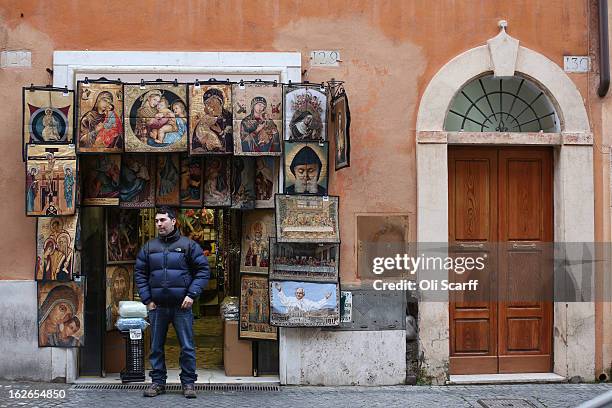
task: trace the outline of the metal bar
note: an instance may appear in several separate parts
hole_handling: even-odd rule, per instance
[[[597,91],[599,96],[602,97],[606,96],[610,85],[610,72],[609,49],[608,18],[608,4],[607,0],[599,0],[599,16],[599,50],[600,78],[599,86]]]

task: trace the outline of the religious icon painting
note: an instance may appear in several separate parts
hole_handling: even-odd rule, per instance
[[[274,195],[278,192],[279,166],[279,159],[272,157],[255,157],[255,208],[274,208]]]
[[[129,301],[133,300],[134,265],[114,265],[106,267],[106,275],[105,279],[106,287],[106,305],[105,309],[106,319],[106,330],[110,331],[115,328],[115,324],[119,316],[119,301]]]
[[[24,87],[22,92],[23,100],[23,150],[25,158],[26,144],[72,144],[74,140],[73,131],[73,117],[74,91],[65,89],[48,87]]]
[[[36,252],[35,280],[51,280],[68,281],[72,280],[75,269],[75,244],[78,220],[78,213],[72,216],[56,217],[40,217],[37,219]]]
[[[275,196],[276,202],[275,208],[276,230],[277,242],[303,242],[340,243],[338,212],[339,201],[337,196],[290,195],[282,195],[278,194]]]
[[[188,88],[189,94],[189,114],[190,118],[189,149],[191,155],[206,155],[229,154],[233,153],[233,128],[232,105],[232,86],[228,83],[211,84],[205,83],[190,84]]]
[[[205,157],[205,166],[204,177],[205,181],[204,188],[204,207],[230,207],[232,200],[230,187],[231,175],[231,161],[229,157]]]
[[[26,216],[35,216],[74,215],[75,207],[77,164],[75,145],[27,145],[26,180]]]
[[[180,154],[161,154],[156,156],[157,162],[156,189],[156,205],[163,205],[178,206],[180,203],[180,196],[179,192],[180,186]]]
[[[121,163],[121,154],[111,154],[105,155],[101,154],[99,155],[89,155],[80,157],[80,171],[82,183],[81,196],[81,203],[85,206],[119,206]]]
[[[108,208],[106,211],[106,264],[135,263],[140,244],[139,237],[139,209]]]
[[[124,118],[123,111],[123,84],[117,81],[99,80],[87,81],[78,81],[76,94],[77,104],[77,149],[78,153],[123,153],[124,138],[123,125]]]
[[[243,339],[264,340],[277,340],[277,333],[278,329],[269,324],[269,312],[270,314],[268,287],[268,280],[265,276],[246,274],[240,275],[240,283],[239,338]]]
[[[188,132],[187,89],[185,84],[160,82],[137,84],[124,84],[124,90],[125,100],[124,104],[125,126],[125,151],[130,152],[186,152],[188,147]]]
[[[270,304],[270,324],[274,326],[291,327],[315,327],[338,326],[340,317],[339,302],[339,285],[335,283],[321,283],[297,281],[277,281],[269,280]]]
[[[284,157],[284,190],[285,194],[305,194],[328,195],[328,142],[285,142]]]
[[[267,274],[270,263],[270,255],[269,241],[271,236],[274,236],[274,216],[272,210],[254,210],[243,213],[242,222],[242,234],[240,271],[245,272]]]
[[[254,174],[255,170],[255,163],[253,158],[235,156],[232,159],[231,186],[232,202],[232,208],[243,210],[253,209],[255,205],[255,178]]]
[[[198,208],[202,207],[203,195],[203,158],[201,157],[188,156],[187,154],[182,154],[180,162],[180,206],[190,208]]]
[[[208,251],[209,256],[214,255],[213,244],[217,237],[215,227],[215,213],[213,209],[201,208],[181,209],[177,215],[177,224],[181,234],[197,242],[203,249],[205,253]],[[210,263],[211,273],[214,273],[214,268]]]
[[[245,83],[239,83],[232,86],[233,108],[234,155],[241,155],[279,156],[281,152],[281,143],[283,130],[282,118],[283,114],[282,105],[282,86],[275,84],[261,82]]]
[[[155,169],[153,166],[153,158],[149,155],[142,155],[132,154],[130,155],[124,155],[122,162],[120,181],[120,207],[127,208],[150,208],[155,206]]]
[[[279,280],[290,280],[328,282],[338,282],[339,250],[339,244],[299,243],[279,243],[271,238],[270,249],[270,271],[269,275],[270,279]]]
[[[63,347],[67,348],[84,346],[84,322],[83,318],[84,304],[84,282],[66,282],[46,281],[37,283],[38,301],[38,347]]]
[[[334,150],[333,154],[336,171],[345,167],[350,167],[350,129],[351,119],[347,94],[343,91],[333,99],[331,104],[333,115],[331,115],[329,130],[330,137],[334,139]]]
[[[285,98],[284,102],[285,116],[285,140],[294,141],[312,141],[327,140],[326,126],[327,118],[327,96],[324,90],[322,92],[319,86],[307,85],[288,85],[284,87]]]

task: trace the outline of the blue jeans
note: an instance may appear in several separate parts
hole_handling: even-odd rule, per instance
[[[182,384],[192,384],[197,380],[196,367],[196,359],[193,334],[193,314],[191,308],[187,309],[181,309],[180,306],[174,307],[164,307],[158,306],[149,312],[149,318],[151,325],[151,346],[150,361],[152,369],[149,374],[153,383],[166,384],[167,375],[164,347],[170,322],[174,327],[181,349],[179,361],[181,369],[180,378]]]

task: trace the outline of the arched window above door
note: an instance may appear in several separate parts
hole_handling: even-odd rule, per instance
[[[553,104],[544,91],[539,88],[536,84],[528,79],[519,76],[509,77],[495,77],[491,74],[473,80],[466,84],[455,96],[447,113],[444,125],[444,129],[448,131],[485,132],[542,132],[551,133],[560,132],[559,118]]]

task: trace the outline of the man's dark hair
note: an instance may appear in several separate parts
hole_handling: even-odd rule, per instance
[[[308,146],[305,146],[295,155],[291,163],[290,168],[291,172],[295,177],[295,167],[299,165],[317,164],[319,169],[317,176],[318,179],[322,168],[322,163],[319,157],[313,149]]]
[[[173,208],[169,206],[164,205],[162,206],[157,208],[156,210],[156,214],[167,214],[170,219],[176,219],[176,212]]]

